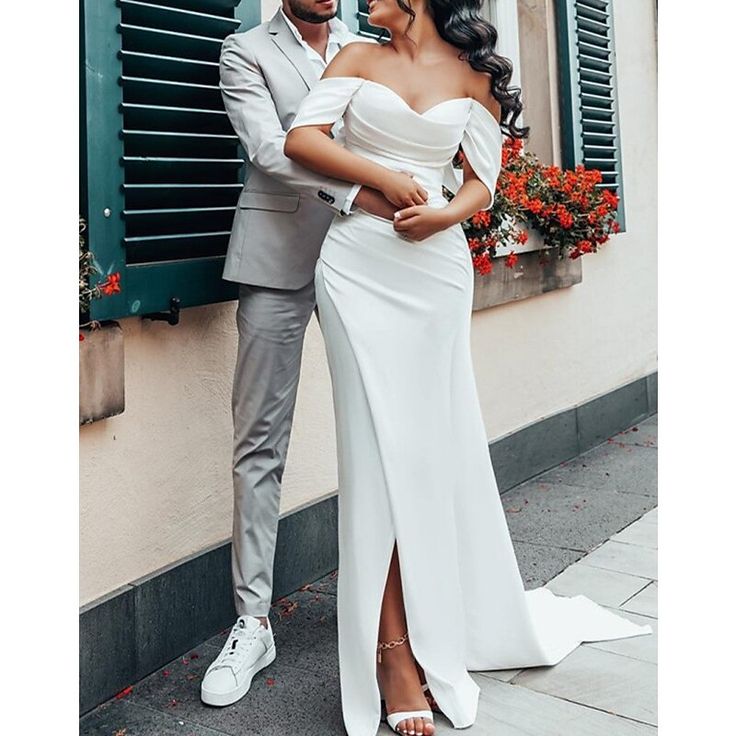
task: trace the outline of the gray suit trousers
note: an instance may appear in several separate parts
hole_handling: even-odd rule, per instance
[[[235,606],[238,615],[267,616],[271,605],[273,588],[273,566],[280,506],[281,484],[290,436],[299,378],[305,331],[315,306],[314,281],[299,290],[287,290],[241,284],[237,312],[238,348],[232,399],[234,434],[233,480],[234,496],[232,566]]]

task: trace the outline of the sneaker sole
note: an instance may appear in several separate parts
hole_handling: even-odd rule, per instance
[[[202,702],[208,705],[220,707],[230,705],[236,702],[246,695],[250,688],[254,676],[261,670],[268,666],[275,660],[276,654],[275,645],[268,649],[262,656],[250,669],[239,687],[227,693],[218,693],[209,691],[202,687],[201,690],[201,698]]]

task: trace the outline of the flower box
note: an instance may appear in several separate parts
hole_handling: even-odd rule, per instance
[[[88,326],[80,327],[79,356],[79,421],[81,425],[120,414],[124,411],[125,403],[123,332],[118,322],[103,323],[94,328]]]
[[[544,264],[540,262],[540,250],[518,253],[518,259],[512,267],[505,266],[505,255],[497,255],[493,260],[493,272],[489,275],[481,275],[476,271],[473,310],[479,310],[505,303],[516,301],[580,283],[582,279],[582,259],[559,258],[559,247],[545,250]],[[530,240],[539,236],[530,231]]]

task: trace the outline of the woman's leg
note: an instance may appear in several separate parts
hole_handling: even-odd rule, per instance
[[[409,710],[428,710],[427,698],[422,690],[416,663],[411,648],[411,643],[408,639],[405,643],[389,648],[380,649],[381,659],[377,666],[378,677],[386,702],[387,713]],[[397,547],[394,546],[383,597],[379,627],[379,641],[387,642],[401,639],[407,631],[407,627],[404,604]],[[397,725],[400,732],[421,736],[431,736],[435,731],[433,723],[422,718],[405,719]]]

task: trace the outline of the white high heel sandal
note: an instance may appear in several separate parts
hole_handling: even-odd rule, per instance
[[[433,710],[415,710],[411,711],[401,711],[387,714],[386,719],[388,726],[396,733],[408,734],[410,731],[399,731],[397,727],[404,720],[416,718],[422,718],[434,725],[433,714]],[[408,630],[403,636],[397,639],[386,642],[379,641],[377,647],[377,659],[379,664],[382,660],[382,655],[381,653],[383,649],[390,649],[403,644],[408,640]],[[429,689],[429,685],[426,682],[422,687],[422,691],[426,693]]]

